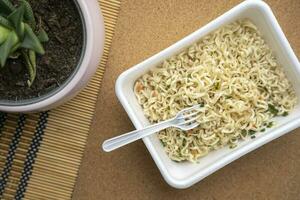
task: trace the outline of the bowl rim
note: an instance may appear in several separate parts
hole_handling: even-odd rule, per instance
[[[300,71],[300,65],[297,58],[292,49],[280,27],[270,7],[264,2],[260,0],[246,0],[231,9],[194,32],[183,38],[169,47],[161,51],[147,59],[123,72],[117,79],[115,87],[116,94],[120,102],[134,125],[138,129],[144,127],[136,115],[123,91],[123,87],[127,80],[127,76],[139,69],[143,69],[145,65],[158,57],[162,54],[165,54],[172,49],[178,48],[180,44],[184,44],[187,38],[195,37],[201,31],[221,21],[236,12],[241,12],[246,9],[253,6],[260,10],[266,15],[265,17],[270,19],[274,28],[275,28],[280,37],[292,63],[296,66],[298,71]],[[168,171],[162,160],[158,158],[156,149],[150,140],[150,137],[143,138],[143,141],[161,173],[166,182],[171,186],[178,189],[183,189],[189,187],[228,164],[253,150],[267,143],[296,128],[300,125],[300,119],[293,119],[279,129],[272,130],[272,134],[265,135],[264,140],[253,141],[245,147],[240,148],[238,152],[233,152],[220,161],[215,165],[211,165],[201,171],[197,171],[194,176],[184,179],[175,179]]]

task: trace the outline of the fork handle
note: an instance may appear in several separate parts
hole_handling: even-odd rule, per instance
[[[109,152],[123,146],[133,142],[142,138],[150,135],[172,126],[172,120],[174,119],[170,119],[153,125],[151,125],[142,129],[133,131],[116,137],[107,140],[106,139],[102,145],[103,150],[107,152]]]

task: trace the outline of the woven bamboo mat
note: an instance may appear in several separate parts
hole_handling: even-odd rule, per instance
[[[103,75],[118,15],[120,4],[119,0],[98,0],[104,17],[106,32],[106,38],[104,50],[104,54],[97,72],[85,90],[84,90],[70,102],[54,110],[35,114],[12,114],[0,113],[0,199],[62,199],[70,199],[76,179],[81,161],[94,111],[95,104]]]

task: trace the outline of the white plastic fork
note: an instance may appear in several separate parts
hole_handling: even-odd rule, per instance
[[[191,107],[184,109],[177,113],[177,114],[174,118],[151,125],[142,129],[133,131],[107,140],[102,144],[102,147],[104,151],[109,152],[145,137],[170,127],[175,127],[185,131],[195,128],[200,124],[196,121],[199,117],[198,114],[201,110],[201,105],[196,105]]]

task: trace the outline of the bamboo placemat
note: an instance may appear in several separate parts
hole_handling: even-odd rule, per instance
[[[71,197],[89,131],[99,90],[104,72],[120,6],[119,0],[98,0],[104,17],[106,32],[104,51],[100,65],[97,72],[86,88],[70,102],[56,109],[46,112],[31,114],[12,114],[0,113],[0,199],[62,199],[70,199]]]

